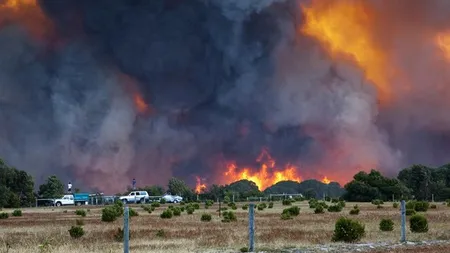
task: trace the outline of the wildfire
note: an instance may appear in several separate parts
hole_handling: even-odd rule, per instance
[[[329,184],[331,181],[325,176],[321,181],[322,183]]]
[[[354,0],[326,1],[320,0],[312,0],[311,6],[302,6],[305,16],[305,23],[301,30],[305,34],[318,40],[330,54],[333,57],[345,56],[350,57],[365,71],[366,78],[375,85],[379,94],[379,100],[382,102],[388,101],[391,95],[391,91],[388,85],[388,66],[386,56],[381,49],[374,42],[373,36],[371,32],[374,25],[374,13],[366,1]]]
[[[450,59],[450,32],[446,33],[439,33],[436,37],[436,42],[440,49],[444,52],[445,56],[449,61]]]
[[[40,7],[36,0],[0,0],[0,27],[7,21],[14,21],[18,22],[24,26],[35,38],[43,40],[44,38],[49,36],[52,29],[52,25],[43,12]]]
[[[137,109],[140,113],[146,113],[148,111],[149,107],[148,105],[143,98],[139,93],[135,93],[134,96],[134,102]]]
[[[284,169],[280,170],[275,165],[275,160],[270,156],[269,152],[264,148],[261,153],[256,160],[257,162],[261,164],[259,170],[253,173],[251,168],[243,168],[238,171],[238,167],[235,162],[230,162],[227,166],[227,171],[223,174],[228,182],[232,182],[244,179],[254,182],[261,191],[272,185],[278,182],[290,180],[299,182],[301,181],[301,177],[297,175],[297,167],[290,164],[287,164]]]
[[[207,186],[206,185],[205,183],[202,183],[202,181],[200,177],[196,176],[196,184],[195,191],[198,195],[199,194],[205,191]]]

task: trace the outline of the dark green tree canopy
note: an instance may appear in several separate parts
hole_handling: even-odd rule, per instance
[[[183,197],[191,197],[193,196],[193,192],[190,188],[184,181],[177,178],[172,178],[169,180],[168,187],[168,191],[172,194],[177,194]]]
[[[33,191],[34,191],[34,182],[32,177],[27,173],[8,166],[4,161],[0,159],[0,207],[15,208],[22,206],[30,206],[34,204],[35,198]]]
[[[39,186],[39,196],[43,198],[59,198],[63,196],[64,194],[64,186],[60,180],[55,176],[50,176],[46,181],[45,183]]]

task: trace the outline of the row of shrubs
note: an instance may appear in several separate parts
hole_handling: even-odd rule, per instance
[[[22,211],[20,210],[15,210],[12,212],[12,216],[17,217],[23,216],[22,215]],[[1,212],[3,213],[0,213],[0,219],[5,219],[9,218],[9,214],[5,212]]]

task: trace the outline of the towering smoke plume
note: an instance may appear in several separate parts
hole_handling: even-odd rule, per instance
[[[303,179],[324,177],[344,183],[357,171],[377,168],[392,175],[409,163],[444,164],[450,149],[450,119],[447,115],[449,88],[450,23],[447,16],[450,6],[447,1],[329,0],[304,1],[286,0],[135,0],[131,1],[89,0],[0,0],[0,156],[13,165],[30,172],[40,181],[52,173],[87,187],[113,192],[123,190],[134,177],[141,184],[161,184],[172,176],[180,177],[194,185],[196,181],[225,183],[232,179],[225,176],[230,161],[244,168],[263,168],[255,160],[263,149],[277,161],[269,169],[287,166]]]

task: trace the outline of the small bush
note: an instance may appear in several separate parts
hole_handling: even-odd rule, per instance
[[[222,222],[232,222],[237,221],[237,218],[234,212],[230,211],[226,212],[223,213],[223,218]]]
[[[382,219],[379,224],[379,229],[382,231],[393,231],[394,227],[394,222],[390,219]]]
[[[80,219],[76,219],[76,225],[79,226],[83,226],[84,224],[84,220]]]
[[[114,206],[108,206],[110,207],[103,208],[102,211],[102,215],[101,220],[105,222],[112,222],[116,220],[119,216],[117,212],[116,208],[112,207]]]
[[[185,211],[185,207],[180,207],[181,212],[184,212]]]
[[[258,205],[257,208],[259,211],[263,211],[264,209],[264,207],[260,205]]]
[[[1,212],[3,213],[0,213],[0,219],[5,219],[9,218],[9,214],[5,212]]]
[[[377,205],[377,209],[382,209],[384,207],[381,205]]]
[[[350,210],[349,214],[352,215],[358,215],[360,211],[360,209],[359,208],[355,208],[351,210]]]
[[[412,232],[417,233],[423,233],[428,232],[428,225],[427,220],[423,215],[415,214],[417,215],[413,215],[410,219],[410,228]]]
[[[338,202],[338,206],[339,204],[343,209],[346,205],[346,202],[342,200]]]
[[[185,203],[186,202],[182,201],[180,203],[181,206],[185,205]]]
[[[168,219],[172,218],[173,214],[171,210],[169,209],[164,210],[161,214],[160,217],[164,219]]]
[[[249,206],[250,205],[246,204],[242,206],[243,211],[244,210],[247,210]]]
[[[157,231],[156,234],[157,237],[166,237],[165,231],[162,229],[161,229]]]
[[[282,213],[281,215],[281,219],[284,220],[288,220],[292,219],[292,215],[291,217],[290,213],[286,212],[287,213]]]
[[[406,209],[405,213],[407,217],[408,216],[411,216],[416,214],[416,211],[412,209]]]
[[[365,229],[364,225],[356,221],[342,217],[336,222],[334,232],[332,240],[336,242],[338,241],[351,242],[355,242],[360,240],[365,234]]]
[[[431,204],[430,207],[432,209],[437,209],[437,205],[435,204]]]
[[[67,213],[69,211],[65,210],[64,209],[63,213]]]
[[[334,198],[330,201],[333,203],[338,203],[339,201],[339,199]]]
[[[176,207],[171,211],[173,211],[173,215],[176,216],[180,216],[181,214],[181,209],[177,207]]]
[[[327,196],[325,197],[325,201],[330,202],[331,201],[331,197]]]
[[[297,206],[292,206],[292,207],[284,209],[282,213],[287,213],[291,216],[298,216],[300,212],[300,208]]]
[[[71,237],[77,239],[77,238],[81,238],[84,234],[84,230],[83,227],[79,226],[72,226],[71,229],[68,230]]]
[[[200,207],[199,203],[194,203],[193,205],[194,209],[198,209],[196,210],[200,209]]]
[[[235,205],[231,207],[233,211],[234,210],[237,210],[237,206]]]
[[[212,206],[214,202],[211,200],[206,200],[205,205],[206,206]]]
[[[315,214],[320,214],[324,213],[324,209],[322,205],[317,205],[314,211]]]
[[[186,209],[187,214],[193,214],[195,209],[191,206],[188,206]]]
[[[271,208],[269,209],[273,208],[274,204],[273,202],[269,202],[268,208]]]
[[[415,210],[415,207],[416,201],[412,200],[407,202],[406,203],[406,209],[410,209]]]
[[[166,200],[163,198],[161,198],[159,202],[161,204],[166,204]]]
[[[282,201],[282,205],[289,206],[287,205],[291,205],[292,201],[289,199],[285,199]]]
[[[381,200],[379,199],[375,199],[374,200],[373,199],[371,203],[376,206],[381,205],[385,203]]]
[[[75,214],[83,217],[86,217],[87,213],[86,211],[82,209],[79,209],[75,211]]]
[[[341,212],[343,208],[341,205],[337,204],[329,206],[328,211],[329,212]]]
[[[399,207],[399,203],[395,202],[393,204],[393,208],[398,208]]]
[[[206,222],[208,222],[212,220],[212,218],[211,214],[208,214],[204,213],[203,215],[202,213],[201,220],[201,221]]]
[[[18,217],[22,216],[22,211],[20,210],[14,210],[12,214],[12,216]]]
[[[155,202],[151,203],[151,206],[155,208],[158,207],[160,207],[161,204],[158,202]]]
[[[414,208],[416,212],[426,212],[428,210],[429,206],[429,202],[425,201],[417,201],[415,204],[415,208]]]
[[[135,210],[133,208],[129,208],[129,217],[134,217],[139,216],[139,213]]]
[[[242,247],[240,250],[240,252],[249,252],[249,251],[248,247]]]

